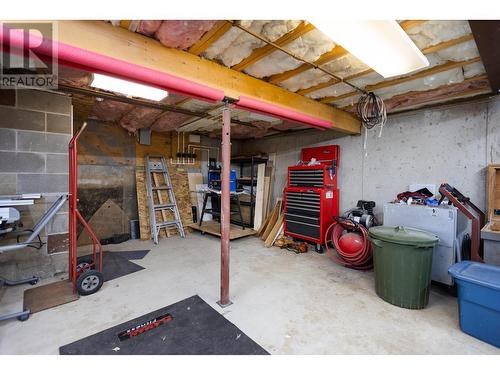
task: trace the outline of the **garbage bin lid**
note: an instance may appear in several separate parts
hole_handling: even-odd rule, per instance
[[[437,236],[428,232],[413,228],[400,226],[395,227],[387,226],[377,226],[369,229],[369,233],[371,237],[388,242],[407,245],[433,246],[439,239]]]

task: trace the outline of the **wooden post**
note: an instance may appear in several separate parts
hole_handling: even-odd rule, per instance
[[[217,303],[223,308],[232,304],[229,298],[229,270],[230,248],[230,180],[231,138],[230,134],[231,118],[231,110],[227,102],[222,112],[223,123],[222,134],[221,157],[222,161],[221,180],[221,276],[220,299]]]

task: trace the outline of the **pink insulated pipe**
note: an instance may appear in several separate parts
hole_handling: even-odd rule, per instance
[[[299,112],[268,103],[255,99],[243,96],[239,96],[239,100],[234,106],[238,108],[273,116],[313,126],[322,130],[329,129],[333,126],[332,122],[321,119]]]
[[[149,85],[207,101],[221,101],[225,96],[223,91],[179,77],[90,51],[63,43],[49,40],[33,34],[28,34],[19,29],[10,29],[4,26],[0,28],[0,39],[3,43],[11,48],[11,52],[19,53],[25,49],[28,41],[32,51],[49,58],[56,54],[59,63],[95,73],[100,73],[135,82]],[[333,126],[332,122],[246,96],[240,96],[235,106],[242,109],[276,117],[315,127],[321,130],[329,129]]]
[[[33,34],[27,35],[22,29],[10,29],[3,26],[0,29],[0,39],[4,44],[21,51],[25,48],[28,40],[30,46],[37,46],[31,48],[34,52],[50,57],[55,53],[59,63],[72,66],[77,66],[82,69],[92,72],[97,72],[110,75],[119,78],[149,85],[159,88],[173,91],[177,93],[192,96],[203,100],[214,101],[221,101],[224,97],[224,92],[186,79],[107,56],[59,42],[49,40]]]

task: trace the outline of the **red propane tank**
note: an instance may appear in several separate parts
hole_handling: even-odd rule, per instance
[[[338,244],[342,251],[349,254],[353,254],[358,252],[362,249],[364,245],[364,241],[361,235],[357,233],[353,232],[347,232],[340,237]]]

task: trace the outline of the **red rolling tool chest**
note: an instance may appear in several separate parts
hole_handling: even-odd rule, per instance
[[[285,235],[315,243],[318,250],[324,245],[325,232],[339,214],[339,192],[337,186],[337,173],[339,165],[339,145],[334,145],[302,149],[300,165],[288,167],[288,181],[287,186],[284,190],[284,210],[285,214],[284,229]],[[316,163],[311,163],[312,159],[316,159]]]

